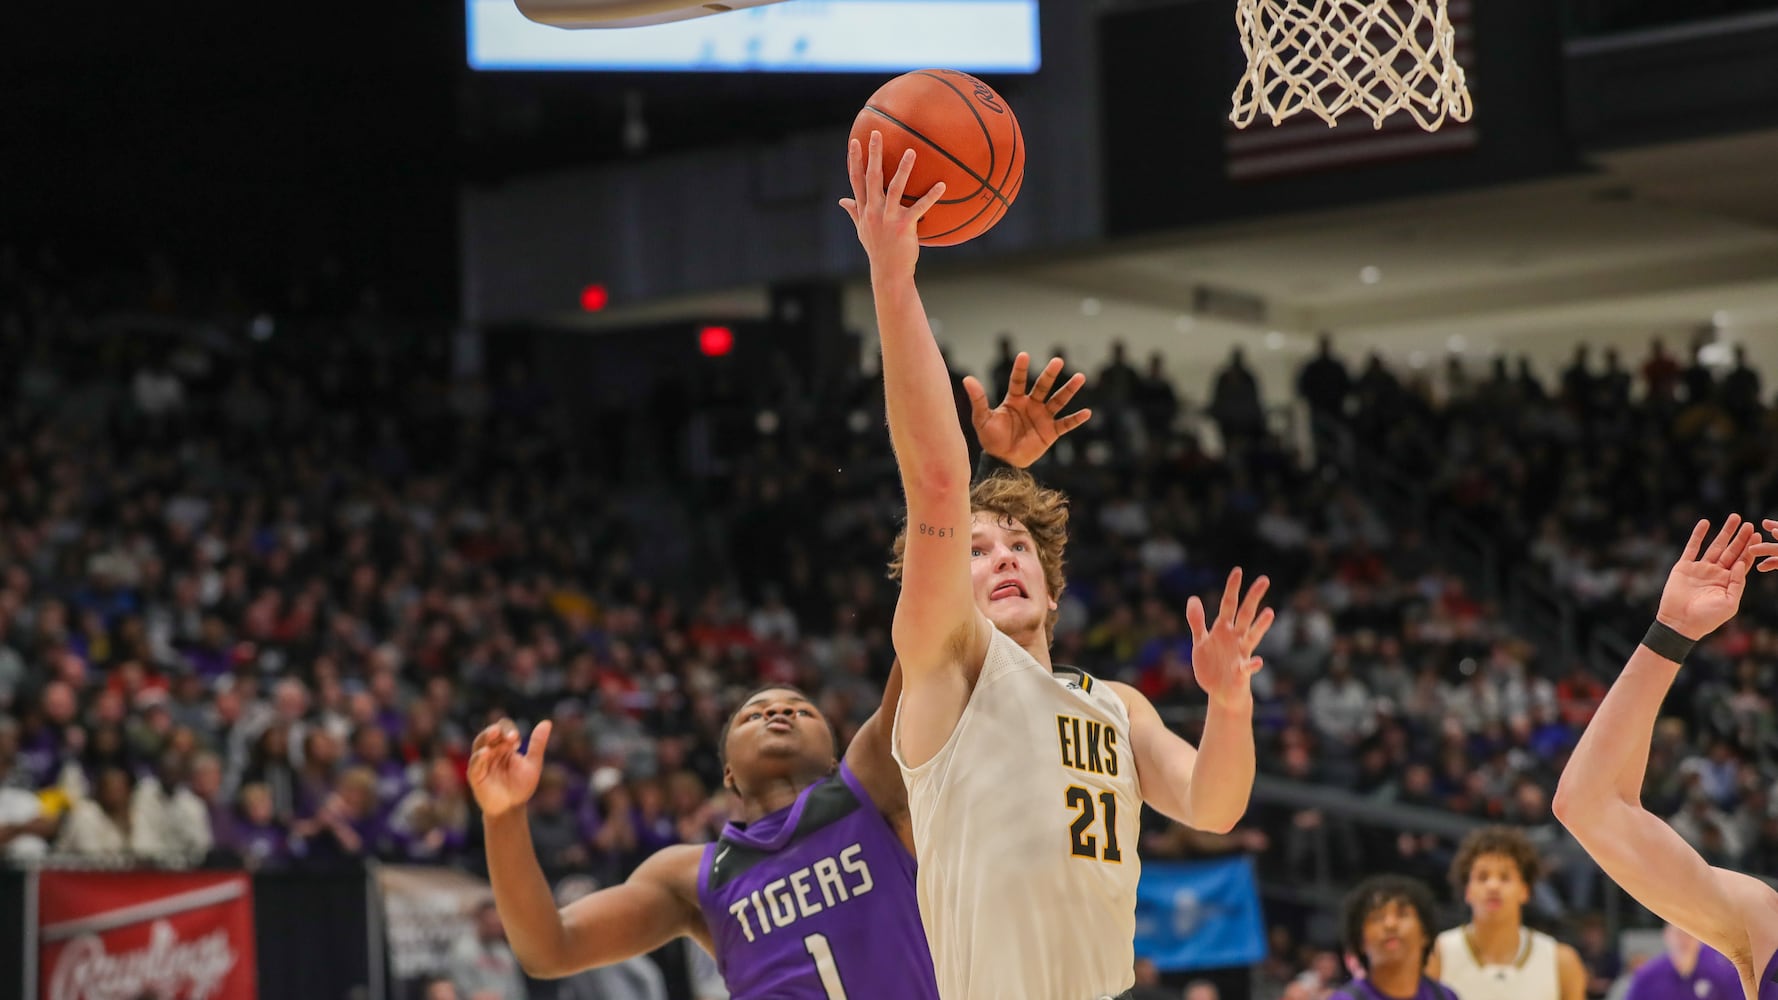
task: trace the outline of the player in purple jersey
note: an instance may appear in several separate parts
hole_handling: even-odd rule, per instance
[[[801,790],[790,805],[748,822],[729,822],[717,842],[701,847],[696,883],[697,903],[726,984],[734,998],[818,998],[907,997],[911,1000],[936,1000],[937,992],[915,893],[915,864],[905,806],[893,817],[884,816],[849,761],[834,770],[830,737],[822,776]],[[789,734],[788,711],[818,718],[808,700],[795,690],[776,686],[751,696],[732,722],[730,771],[751,771],[740,755],[762,752],[751,730]],[[822,768],[820,740],[810,739],[805,764]],[[898,696],[898,677],[888,687]]]
[[[810,701],[793,687],[766,687],[748,697],[729,721],[721,738],[725,783],[741,800],[740,814],[714,844],[669,846],[645,860],[627,880],[557,910],[531,844],[525,805],[537,787],[552,723],[539,723],[523,753],[517,727],[505,720],[477,735],[470,761],[470,783],[484,816],[490,877],[510,945],[528,974],[551,979],[647,953],[678,936],[690,936],[716,957],[733,1000],[937,1000],[938,995],[915,891],[915,865],[905,786],[889,749],[889,721],[901,693],[900,668],[892,669],[881,709],[863,724],[840,762],[832,728]],[[1086,418],[1055,416],[1085,382],[1080,374],[1051,391],[1064,365],[1052,360],[1027,393],[1025,364],[1019,364],[1002,405],[990,409],[978,383],[968,387],[983,456],[1023,469]]]
[[[471,782],[484,811],[491,882],[510,943],[526,972],[552,979],[650,952],[676,937],[688,935],[716,956],[734,1000],[820,1000],[900,997],[936,1000],[937,994],[917,908],[913,856],[897,830],[906,828],[905,807],[898,798],[899,774],[885,767],[887,730],[867,721],[841,764],[830,724],[807,698],[793,688],[773,687],[756,692],[731,718],[724,735],[725,781],[741,800],[741,815],[714,845],[673,845],[651,856],[622,884],[591,894],[558,911],[532,848],[524,805],[537,783],[552,723],[540,722],[525,753],[518,752],[518,730],[506,720],[478,735],[470,764]],[[899,676],[893,674],[886,694],[899,696]]]
[[[1664,930],[1665,953],[1647,962],[1634,973],[1623,1000],[1737,1000],[1742,994],[1741,978],[1733,963],[1670,922]]]
[[[1710,523],[1699,521],[1664,587],[1655,620],[1583,735],[1561,777],[1554,803],[1555,814],[1610,877],[1650,910],[1700,939],[1734,963],[1746,999],[1778,1000],[1778,893],[1760,879],[1711,866],[1663,820],[1642,807],[1641,798],[1653,729],[1660,707],[1692,645],[1723,626],[1737,611],[1750,569],[1778,570],[1778,542],[1758,541],[1753,525],[1733,514],[1706,549]],[[1778,538],[1778,521],[1766,520],[1765,529]]]
[[[1396,875],[1380,875],[1362,881],[1347,898],[1343,913],[1345,951],[1357,958],[1365,974],[1333,993],[1329,1000],[1457,1000],[1452,990],[1422,972],[1432,950],[1435,904],[1430,890],[1418,880]]]

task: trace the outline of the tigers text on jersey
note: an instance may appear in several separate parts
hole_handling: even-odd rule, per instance
[[[1137,850],[1141,797],[1130,743],[1128,710],[1115,691],[1070,667],[1051,672],[997,629],[991,638],[978,681],[948,741],[930,761],[908,768],[899,750],[899,706],[893,746],[906,780],[918,858],[918,897],[941,996],[948,1000],[1086,1000],[1118,994],[1133,986],[1133,942],[1140,863]]]
[[[714,942],[719,969],[734,1000],[935,1000],[938,996],[915,897],[914,860],[844,762],[837,774],[804,789],[792,805],[743,827],[730,823],[717,842],[706,845],[697,882],[700,906]]]
[[[1560,979],[1558,963],[1558,943],[1549,935],[1526,928],[1521,930],[1521,946],[1513,962],[1505,965],[1479,963],[1469,940],[1466,927],[1458,927],[1439,933],[1434,944],[1440,961],[1439,980],[1465,1000],[1560,1000]]]

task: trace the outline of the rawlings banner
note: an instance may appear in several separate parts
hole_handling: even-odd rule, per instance
[[[489,882],[459,870],[434,866],[378,865],[376,875],[382,895],[390,970],[402,991],[424,976],[448,972],[453,948],[474,933],[474,913],[477,906],[493,897]]]
[[[253,1000],[257,997],[251,887],[246,874],[43,871],[39,878],[38,898],[41,1000],[132,1000],[144,996],[176,1000]]]

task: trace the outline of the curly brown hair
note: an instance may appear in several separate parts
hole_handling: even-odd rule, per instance
[[[1396,902],[1404,903],[1415,912],[1421,925],[1423,937],[1420,965],[1425,965],[1434,945],[1437,907],[1430,889],[1418,879],[1392,874],[1383,874],[1365,879],[1347,897],[1343,908],[1344,944],[1346,952],[1358,958],[1365,969],[1371,968],[1364,944],[1364,925],[1372,913]]]
[[[1061,491],[1041,486],[1029,473],[1018,469],[1006,469],[987,476],[972,486],[970,495],[971,513],[987,511],[1003,521],[1016,521],[1031,535],[1051,600],[1059,600],[1065,588],[1064,559],[1070,510],[1068,498]],[[899,583],[902,575],[907,534],[905,520],[893,543],[893,556],[888,567],[888,576]],[[1052,609],[1046,619],[1046,637],[1052,638],[1058,613]]]
[[[1453,860],[1449,875],[1452,884],[1460,898],[1465,891],[1474,864],[1481,856],[1493,854],[1507,857],[1513,861],[1526,885],[1535,886],[1542,874],[1542,861],[1535,846],[1521,829],[1507,826],[1490,826],[1473,831],[1463,839]]]

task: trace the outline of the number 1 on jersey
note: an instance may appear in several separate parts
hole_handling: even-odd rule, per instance
[[[814,960],[818,974],[829,1000],[848,1000],[833,953],[825,935],[817,933],[806,936],[804,940],[805,948]]]
[[[1097,803],[1100,809],[1096,811],[1094,796],[1088,789],[1080,786],[1069,786],[1066,791],[1066,804],[1079,812],[1071,827],[1072,844],[1071,853],[1077,857],[1102,860],[1109,863],[1122,863],[1117,840],[1117,806],[1115,792],[1106,791],[1099,794]],[[1102,855],[1098,849],[1098,838],[1088,832],[1098,817],[1095,812],[1102,811],[1104,819],[1105,843]]]

